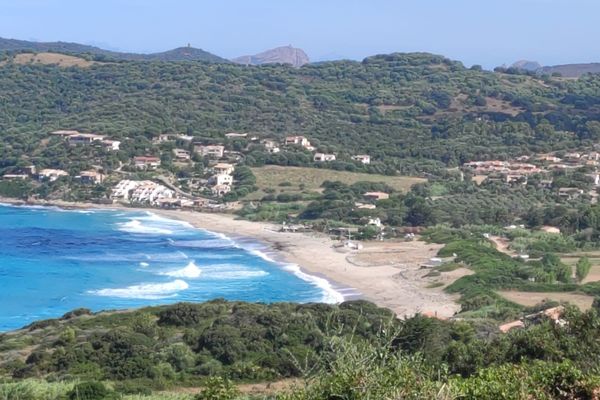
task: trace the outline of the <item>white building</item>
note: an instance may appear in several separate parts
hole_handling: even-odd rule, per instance
[[[224,146],[220,145],[195,145],[193,151],[205,157],[209,157],[218,159],[223,157],[224,151]]]
[[[161,165],[161,163],[160,158],[152,156],[137,156],[139,157],[134,157],[133,161],[136,168],[141,169],[155,169]]]
[[[311,151],[315,149],[314,148],[311,144],[309,140],[304,136],[287,136],[285,140],[285,144],[288,145],[297,145],[301,146],[306,149]]]
[[[47,180],[51,182],[55,181],[61,177],[67,176],[69,175],[66,171],[58,169],[43,169],[38,172],[38,179],[41,181]]]
[[[267,139],[262,141],[262,143],[267,151],[267,152],[272,153],[278,153],[280,152],[280,148],[277,142],[273,140],[269,139]]]
[[[352,155],[352,160],[360,162],[363,164],[370,164],[370,156],[368,155],[354,155],[353,157]]]
[[[220,186],[221,185],[232,185],[233,183],[233,176],[228,174],[219,174],[212,176],[210,179],[210,183],[214,185]]]
[[[112,151],[116,151],[120,150],[120,146],[121,142],[119,141],[107,139],[106,139],[102,141],[102,143],[107,150]]]
[[[105,136],[101,135],[86,133],[77,133],[79,134],[70,135],[67,139],[70,144],[77,145],[88,145],[98,141],[99,142],[105,140]]]
[[[315,153],[313,160],[316,162],[329,162],[334,161],[336,160],[336,156],[337,155],[333,154]]]
[[[174,191],[160,184],[150,181],[140,181],[122,180],[114,187],[111,196],[112,199],[119,200],[127,200],[132,203],[150,205],[159,205],[161,200],[168,199],[172,199],[176,197]]]
[[[190,160],[190,154],[188,151],[181,149],[174,149],[173,152],[174,155],[177,160]]]
[[[234,165],[226,163],[219,163],[212,167],[214,168],[213,169],[214,173],[218,175],[229,175],[233,173],[235,168]]]

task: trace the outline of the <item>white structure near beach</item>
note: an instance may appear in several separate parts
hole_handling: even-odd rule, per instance
[[[68,176],[70,175],[66,172],[66,171],[58,169],[43,169],[38,172],[38,178],[41,182],[42,181],[46,180],[51,182],[55,181],[61,177]]]
[[[175,192],[162,185],[148,180],[142,181],[122,180],[112,190],[111,198],[114,200],[128,201],[132,203],[150,205],[159,205],[161,200],[175,198]]]

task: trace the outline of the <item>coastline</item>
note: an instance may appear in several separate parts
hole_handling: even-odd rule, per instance
[[[107,209],[137,211],[147,211],[166,218],[184,221],[197,228],[226,236],[239,243],[247,241],[263,243],[268,253],[267,257],[290,268],[299,267],[298,274],[306,274],[314,278],[326,280],[331,288],[342,295],[347,300],[361,298],[390,309],[402,318],[420,313],[446,318],[451,317],[460,309],[459,305],[455,302],[456,298],[441,291],[424,288],[428,281],[418,282],[424,273],[419,270],[419,263],[426,261],[426,258],[417,262],[408,262],[395,265],[360,266],[348,259],[355,255],[367,255],[355,250],[339,249],[332,246],[336,243],[326,235],[317,232],[303,233],[286,233],[277,231],[278,226],[270,223],[241,220],[230,214],[208,213],[180,210],[170,210],[130,207],[118,204],[108,205],[59,201],[44,201],[26,202],[14,199],[0,197],[0,203],[16,205],[53,206],[65,209]]]

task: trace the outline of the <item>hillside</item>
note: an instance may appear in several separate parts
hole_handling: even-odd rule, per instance
[[[72,54],[88,54],[106,59],[121,60],[154,61],[152,60],[169,61],[201,61],[217,63],[228,63],[229,61],[201,49],[190,47],[182,47],[163,52],[146,54],[142,54],[118,52],[107,50],[92,46],[75,43],[63,42],[37,42],[0,38],[0,52],[5,51],[22,51],[45,52]]]
[[[249,68],[233,64],[177,63],[158,64],[139,62],[106,63],[80,69],[8,64],[0,68],[0,131],[5,139],[0,149],[3,168],[22,156],[51,130],[67,128],[101,132],[116,137],[148,140],[163,132],[181,132],[200,138],[222,141],[224,132],[250,132],[281,138],[289,134],[306,134],[319,150],[343,155],[368,154],[379,162],[369,167],[374,172],[410,175],[456,166],[473,159],[505,157],[509,154],[546,151],[567,146],[573,147],[600,136],[592,122],[600,118],[599,78],[594,76],[575,81],[564,81],[467,69],[459,63],[436,55],[413,53],[369,57],[362,62],[342,61],[312,65],[297,69],[277,65]],[[307,154],[256,154],[248,159],[254,164],[306,165]],[[333,163],[336,168],[345,169],[347,164]]]
[[[485,324],[460,321],[449,322],[418,316],[404,321],[394,320],[389,312],[362,301],[344,303],[338,306],[315,304],[302,305],[283,303],[268,305],[215,300],[200,304],[184,303],[125,312],[92,314],[88,309],[75,310],[58,319],[37,322],[20,331],[0,335],[0,396],[5,399],[57,400],[61,399],[186,400],[288,400],[417,398],[446,399],[495,399],[500,388],[506,399],[536,398],[551,399],[593,399],[599,387],[599,378],[593,366],[600,351],[597,341],[599,316],[594,310],[584,314],[570,309],[562,327],[549,320],[531,321],[526,328],[505,335]],[[248,382],[275,382],[259,385],[249,392]]]
[[[539,71],[549,74],[557,73],[564,77],[573,78],[577,78],[585,74],[590,73],[595,74],[600,73],[600,63],[586,63],[582,64],[569,64],[552,66],[548,66],[542,67]]]
[[[259,65],[276,63],[283,64],[288,64],[297,67],[307,64],[310,62],[309,58],[303,50],[298,48],[295,48],[291,46],[283,46],[268,50],[257,54],[238,57],[232,60],[235,63],[246,65]]]

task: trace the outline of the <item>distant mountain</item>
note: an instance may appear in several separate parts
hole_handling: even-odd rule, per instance
[[[530,71],[536,71],[543,67],[542,66],[542,65],[535,61],[521,60],[514,63],[513,63],[511,67],[525,70]]]
[[[305,52],[301,49],[290,46],[279,47],[262,52],[258,54],[238,57],[232,60],[234,63],[249,65],[258,65],[274,63],[289,64],[295,67],[299,67],[310,62],[309,58]]]
[[[50,52],[72,54],[79,54],[86,53],[111,59],[120,60],[153,61],[153,60],[168,61],[202,61],[216,63],[230,63],[230,61],[203,50],[191,47],[182,47],[163,52],[146,54],[118,52],[116,51],[105,50],[98,47],[75,43],[63,42],[38,42],[0,38],[0,51],[21,51],[44,52]]]
[[[562,75],[560,76],[575,78],[587,73],[600,73],[600,63],[583,63],[581,64],[570,64],[551,66],[546,66],[541,68],[540,71],[541,72],[549,74],[558,73]]]
[[[572,78],[577,78],[586,73],[600,73],[600,63],[562,64],[564,65],[544,66],[535,61],[521,60],[512,64],[510,67],[521,70],[543,74],[559,74],[563,77]],[[505,65],[503,68],[507,68]]]

